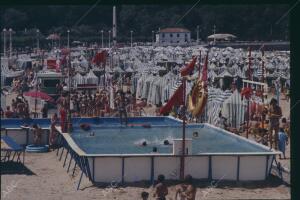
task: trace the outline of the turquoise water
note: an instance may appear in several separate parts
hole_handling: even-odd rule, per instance
[[[71,136],[82,150],[89,154],[144,154],[152,152],[153,147],[157,147],[159,153],[172,153],[173,145],[163,145],[165,139],[173,143],[172,139],[182,137],[182,127],[170,127],[165,127],[140,128],[134,127],[121,128],[119,127],[113,128],[103,128],[95,127],[88,131],[84,131],[79,128],[75,129]],[[270,152],[261,147],[243,140],[239,138],[233,137],[223,132],[213,128],[201,125],[197,126],[189,127],[186,128],[186,138],[192,138],[192,150],[193,154],[204,153],[214,153],[261,152]],[[193,137],[193,134],[196,130],[199,133],[197,137]],[[147,142],[148,146],[141,146],[143,141]],[[94,131],[94,136],[89,135]]]

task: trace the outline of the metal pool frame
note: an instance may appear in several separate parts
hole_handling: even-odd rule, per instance
[[[143,181],[149,181],[153,184],[158,173],[156,168],[160,168],[164,171],[167,171],[160,166],[160,163],[166,163],[167,158],[170,165],[174,164],[174,159],[178,161],[182,155],[164,154],[88,154],[81,150],[73,140],[68,133],[62,133],[60,127],[56,127],[59,132],[59,144],[61,148],[57,150],[57,155],[60,161],[62,160],[65,149],[66,151],[65,157],[63,163],[63,167],[67,166],[67,172],[70,171],[72,161],[73,159],[74,163],[72,175],[74,175],[77,165],[81,171],[80,178],[78,182],[77,189],[78,191],[84,174],[93,184],[106,183],[115,183],[136,182],[125,180],[130,178],[130,177],[126,177],[126,168],[132,169],[128,166],[135,159],[139,160],[144,159],[144,161],[148,159],[148,164],[151,164],[146,174],[150,175]],[[205,169],[205,176],[199,178],[196,175],[196,179],[203,179],[208,181],[221,179],[235,181],[262,180],[266,180],[271,172],[273,162],[277,160],[275,156],[281,152],[274,151],[267,152],[254,152],[246,153],[242,152],[234,153],[201,153],[194,155],[185,155],[185,158],[191,161],[195,160],[191,166],[197,174],[197,166],[195,170],[193,165],[206,164],[209,166],[203,168]],[[100,163],[102,167],[106,164],[112,166],[111,170],[118,165],[119,166],[118,170],[119,178],[113,178],[109,181],[99,181],[95,165]],[[208,124],[204,125],[229,134],[233,137],[237,137],[240,139],[253,144],[267,150],[271,150],[267,147],[262,145],[214,126]],[[227,167],[231,173],[231,178],[227,179],[220,175],[221,171]],[[106,160],[118,160],[117,164],[113,164],[105,161]],[[175,171],[175,175],[172,179],[176,180],[179,179],[179,173]],[[250,166],[261,166],[263,167],[255,170]],[[139,173],[138,169],[133,169],[138,171],[131,172],[131,179],[132,179],[132,173]],[[199,124],[190,124],[191,127],[195,125],[199,126]],[[67,161],[69,153],[71,158]],[[193,171],[190,175],[194,176]],[[256,175],[256,173],[260,173],[261,175]],[[169,162],[172,158],[173,162]],[[255,171],[254,175],[251,171]],[[139,182],[143,180],[135,180]],[[134,168],[138,166],[131,166]],[[171,177],[168,175],[167,179]]]

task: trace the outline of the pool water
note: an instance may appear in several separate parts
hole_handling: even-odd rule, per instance
[[[173,143],[173,139],[182,137],[182,127],[179,126],[175,127],[170,126],[145,128],[141,127],[116,127],[112,128],[92,126],[92,129],[88,131],[83,130],[78,127],[73,131],[71,136],[80,148],[88,154],[147,154],[152,152],[153,147],[157,147],[159,153],[172,153],[173,149],[172,145],[164,145],[164,140],[168,140],[171,144]],[[227,153],[250,152],[270,152],[262,147],[230,135],[224,132],[205,125],[186,127],[186,138],[192,138],[192,154],[207,153]],[[193,132],[198,131],[198,137],[193,137]],[[143,146],[141,145],[143,141],[147,141],[147,146]]]

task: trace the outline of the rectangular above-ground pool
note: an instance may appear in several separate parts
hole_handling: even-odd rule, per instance
[[[182,137],[182,122],[172,117],[137,117],[128,119],[128,126],[120,125],[120,118],[72,118],[73,129],[72,133],[61,133],[59,137],[63,140],[63,145],[72,156],[87,175],[92,182],[121,182],[152,181],[156,178],[158,174],[164,174],[167,179],[179,179],[180,163],[180,154],[176,153],[176,148],[181,147],[180,143],[175,147],[175,142]],[[185,158],[185,174],[190,174],[197,179],[215,179],[245,181],[258,180],[264,180],[268,177],[275,155],[279,153],[271,150],[267,147],[208,124],[189,124],[186,128],[186,133],[188,154]],[[43,141],[47,144],[50,125],[50,119],[31,119],[27,120],[19,119],[1,119],[1,134],[7,135],[14,139],[17,143],[25,145],[32,143],[33,138],[31,131],[21,128],[22,125],[31,125],[37,122],[44,130]],[[79,125],[84,123],[90,125],[91,129],[87,131],[82,130]],[[152,153],[153,147],[157,147],[158,153]],[[169,145],[164,144],[165,139],[169,141]],[[144,142],[148,144],[145,146],[140,145]],[[195,135],[194,132],[198,132],[198,136]],[[60,131],[60,126],[56,128]]]
[[[86,160],[82,166],[92,182],[119,182],[152,181],[156,178],[158,174],[164,174],[167,179],[179,179],[180,163],[180,154],[173,152],[176,147],[172,145],[182,137],[182,122],[176,119],[169,117],[144,117],[140,118],[130,118],[128,122],[128,126],[121,125],[118,118],[92,119],[75,119],[78,121],[73,121],[73,130],[71,134],[67,133],[61,134],[65,147],[79,158]],[[191,124],[186,126],[186,133],[188,153],[185,158],[185,174],[190,174],[197,179],[215,179],[245,181],[258,180],[265,180],[269,175],[273,160],[278,152],[271,150],[267,147],[208,124]],[[90,124],[91,129],[86,131],[79,128],[82,123]],[[158,153],[152,153],[153,147],[158,148]],[[165,139],[169,141],[169,145],[164,144]],[[144,141],[148,144],[145,146],[141,145]],[[198,135],[193,133],[198,131]]]
[[[173,149],[173,139],[180,138],[182,137],[183,128],[176,126],[165,126],[158,127],[154,126],[150,128],[136,127],[102,127],[100,128],[91,124],[91,130],[85,131],[75,126],[75,128],[71,135],[72,138],[81,149],[88,154],[148,154],[152,152],[153,147],[156,147],[159,153],[172,153]],[[239,153],[272,152],[270,150],[244,140],[242,138],[236,137],[224,132],[206,125],[197,125],[199,126],[186,127],[186,138],[192,138],[192,154],[195,155],[203,153]],[[193,132],[198,132],[198,137],[193,136]],[[143,142],[146,142],[146,146],[142,146]],[[163,143],[169,142],[169,146]]]

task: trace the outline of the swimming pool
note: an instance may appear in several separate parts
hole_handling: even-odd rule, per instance
[[[179,179],[180,163],[180,152],[175,149],[182,146],[180,140],[182,133],[182,122],[172,117],[143,117],[129,118],[127,127],[120,124],[119,118],[95,118],[74,118],[72,121],[74,129],[71,134],[67,133],[62,133],[58,125],[57,128],[61,134],[59,136],[62,147],[58,150],[57,155],[62,158],[63,153],[67,152],[64,162],[64,166],[71,170],[71,162],[76,163],[73,168],[79,166],[84,174],[94,183],[99,183],[149,181],[155,180],[158,174],[164,174],[166,179],[175,180]],[[271,168],[275,155],[279,153],[267,147],[224,130],[213,126],[209,124],[188,124],[186,128],[186,147],[189,151],[185,157],[185,165],[184,174],[191,174],[195,179],[216,180],[255,181],[260,180],[264,180],[269,176]],[[2,129],[1,133],[10,136],[16,140],[19,144],[31,142],[32,138],[31,133],[20,128],[24,123],[30,124],[37,123],[41,125],[47,133],[49,133],[50,119],[37,119],[24,121],[20,119],[10,119],[8,120],[1,120]],[[83,123],[87,123],[91,125],[91,130],[87,131],[83,131],[79,126]],[[164,140],[168,140],[172,145],[163,145]],[[153,147],[157,147],[158,153],[152,153]],[[147,141],[147,146],[140,145],[143,141]],[[198,137],[193,137],[193,132],[198,132]],[[48,141],[46,135],[44,142]],[[94,132],[94,136],[90,136],[92,132]]]
[[[175,142],[182,137],[182,122],[176,119],[169,117],[151,117],[149,118],[130,118],[127,127],[120,125],[118,118],[105,119],[105,124],[98,121],[94,123],[89,123],[92,129],[85,131],[79,127],[80,123],[73,123],[74,129],[71,134],[67,133],[61,133],[64,146],[71,154],[77,156],[77,162],[81,164],[83,171],[92,182],[102,183],[121,182],[154,181],[158,174],[164,174],[167,179],[174,180],[179,179],[180,163],[180,158],[181,154],[174,151]],[[248,181],[265,180],[269,175],[275,155],[279,153],[271,150],[267,147],[208,124],[189,124],[186,128],[187,147],[190,150],[185,158],[185,174],[191,174],[195,179],[216,180],[225,180]],[[152,153],[153,147],[157,147],[158,153]],[[172,144],[168,145],[164,145],[164,140],[167,140]],[[193,132],[198,132],[198,137],[194,137]],[[140,145],[146,140],[147,146]],[[145,127],[140,126],[145,123],[150,126]],[[57,127],[59,131],[61,127]]]
[[[71,137],[82,150],[88,154],[148,154],[152,152],[153,147],[157,147],[159,153],[172,153],[172,147],[173,140],[182,137],[182,127],[166,126],[158,127],[154,126],[150,128],[136,127],[102,127],[100,128],[94,125],[89,131],[85,131],[76,126],[71,135]],[[245,141],[241,139],[209,127],[205,125],[195,125],[191,127],[187,126],[186,131],[186,138],[192,138],[192,154],[194,155],[202,153],[221,153],[228,152],[226,153],[251,152],[271,152],[271,151],[260,146]],[[193,132],[198,132],[198,137],[193,137]],[[169,141],[170,145],[164,145],[165,140]],[[144,142],[148,144],[145,146],[140,145]]]

